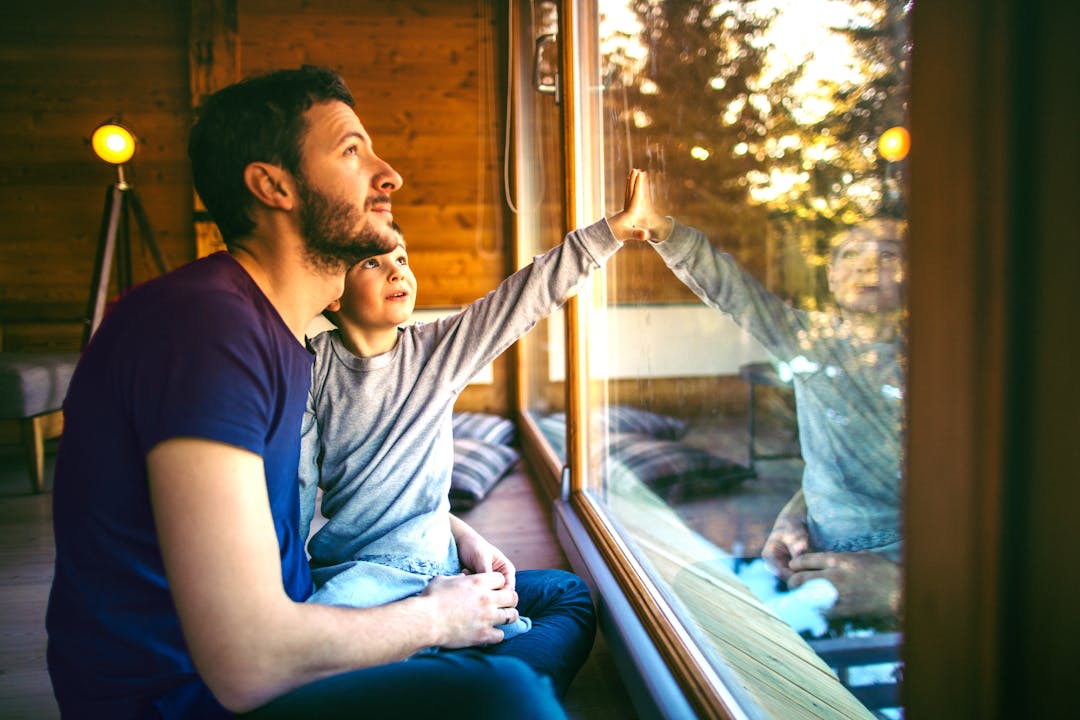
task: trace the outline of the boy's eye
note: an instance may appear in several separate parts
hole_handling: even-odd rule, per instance
[[[373,258],[367,260],[363,262],[363,267],[368,268],[378,268],[378,261]]]

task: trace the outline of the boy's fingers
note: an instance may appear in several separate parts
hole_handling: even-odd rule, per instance
[[[647,174],[643,171],[636,171],[634,192],[627,207],[635,213],[640,213],[647,206],[649,189]]]

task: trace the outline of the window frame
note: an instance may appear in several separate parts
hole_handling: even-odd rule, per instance
[[[1009,541],[1046,542],[1049,532],[1006,504],[1030,478],[1017,464],[1040,448],[1059,453],[1036,461],[1039,468],[1052,470],[1061,453],[1063,429],[1046,428],[1048,420],[1028,417],[1045,435],[1033,440],[1034,429],[1017,429],[1016,410],[1032,411],[1053,392],[1059,407],[1077,394],[1075,387],[1046,388],[1046,381],[1021,374],[1069,340],[1042,340],[1037,359],[1022,363],[1031,331],[1021,326],[1036,283],[1007,270],[1031,245],[1075,258],[1076,251],[1065,244],[1072,221],[1062,205],[1053,213],[1034,196],[1041,190],[1061,198],[1065,173],[1031,157],[1025,131],[1040,129],[1027,98],[1062,130],[1076,95],[1063,99],[1030,81],[1037,76],[1065,82],[1076,69],[1076,55],[1059,65],[1067,25],[1013,0],[942,0],[920,4],[913,14],[911,202],[909,250],[910,368],[905,503],[907,550],[904,571],[906,602],[904,707],[911,717],[997,718],[1025,708],[1025,700],[1052,702],[1061,696],[1004,680],[1030,662],[1065,661],[1069,657],[1051,647],[1032,649],[1028,640],[1016,636],[1035,623],[1033,610],[1017,618],[1020,630],[1005,630],[1004,617],[1032,594],[1001,587],[1021,561]],[[601,588],[601,628],[637,621],[673,672],[674,680],[697,712],[723,714],[723,705],[682,660],[677,632],[636,575],[633,563],[606,534],[605,522],[580,487],[584,441],[568,429],[568,486],[557,477],[546,480],[563,493],[555,499],[557,530],[568,555],[598,589],[603,583],[595,577],[610,569],[617,586]],[[578,301],[571,300],[567,307],[567,378],[579,377],[585,335]],[[564,47],[565,97],[572,102],[575,60],[572,48]],[[665,705],[658,690],[649,688],[657,716],[683,716],[684,706]],[[521,405],[526,445],[547,446]],[[574,2],[561,4],[563,38],[573,37]],[[578,422],[584,417],[583,388],[575,387],[567,402]],[[1030,228],[1018,216],[1043,212],[1043,226]],[[1075,498],[1076,490],[1042,490],[1040,497]],[[540,469],[545,473],[565,472],[557,459]],[[1070,297],[1068,288],[1053,286],[1054,298]],[[1057,43],[1040,52],[1037,44],[1047,36]],[[574,134],[573,113],[566,113],[566,130]],[[568,201],[568,228],[578,220]],[[1018,179],[1018,165],[1034,174]],[[572,163],[566,177],[575,181]]]

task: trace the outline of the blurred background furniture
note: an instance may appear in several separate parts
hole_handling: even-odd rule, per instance
[[[749,463],[750,468],[756,471],[755,462],[762,460],[800,458],[801,454],[797,442],[798,435],[797,424],[793,426],[792,431],[795,441],[793,448],[775,452],[766,452],[757,450],[760,431],[759,425],[757,388],[760,386],[777,388],[793,397],[794,392],[791,382],[783,380],[772,363],[765,362],[744,363],[739,369],[740,375],[749,385],[748,405]]]
[[[25,453],[33,491],[39,493],[45,491],[44,462],[44,442],[60,436],[63,426],[61,406],[79,355],[73,352],[0,352],[0,420],[7,424],[18,424],[18,430]]]

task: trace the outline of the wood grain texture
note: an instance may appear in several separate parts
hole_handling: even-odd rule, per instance
[[[102,215],[104,189],[115,180],[115,171],[92,154],[87,139],[98,123],[117,114],[132,125],[141,143],[131,171],[159,244],[173,267],[221,246],[214,227],[193,221],[193,198],[186,150],[193,109],[207,92],[244,75],[308,62],[339,69],[356,97],[358,113],[374,140],[377,151],[405,177],[405,186],[395,196],[395,215],[406,231],[422,289],[424,306],[461,305],[483,295],[509,273],[507,228],[502,198],[504,92],[503,9],[499,2],[416,0],[410,2],[318,0],[302,3],[262,0],[165,0],[161,2],[108,0],[82,5],[46,0],[36,3],[5,3],[0,10],[0,23],[9,30],[0,49],[0,148],[0,214],[0,331],[9,350],[78,346]],[[506,412],[505,392],[476,401],[498,412]],[[134,258],[136,282],[152,277],[152,265]]]

